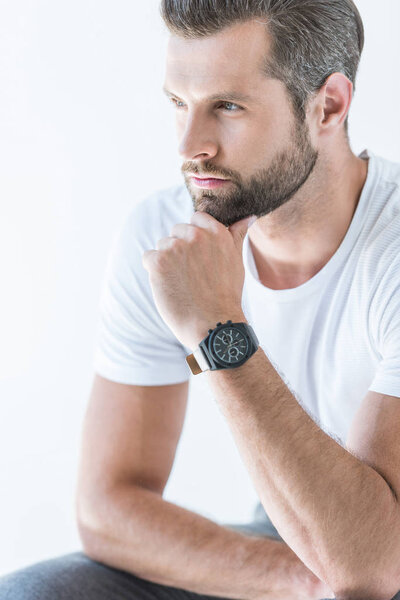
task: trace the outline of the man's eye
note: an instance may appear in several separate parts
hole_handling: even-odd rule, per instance
[[[180,101],[175,99],[176,98],[170,98],[170,101],[174,104],[176,108],[181,108],[181,106],[179,106]]]
[[[222,105],[234,107],[236,108],[233,110],[225,108],[224,110],[226,110],[229,112],[237,112],[244,109],[239,106],[233,103],[229,102],[223,102],[219,104]],[[175,106],[178,109],[182,108],[183,105],[184,107],[184,103],[174,98],[170,98],[171,101]]]
[[[242,110],[242,108],[235,104],[230,102],[223,102],[223,104],[232,106],[239,110]],[[229,111],[227,112],[236,112],[231,110]]]

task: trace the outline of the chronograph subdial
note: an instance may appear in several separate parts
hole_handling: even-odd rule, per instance
[[[249,345],[246,335],[236,328],[227,327],[217,332],[212,343],[213,352],[217,358],[225,363],[231,364],[239,362],[246,357],[248,351]]]

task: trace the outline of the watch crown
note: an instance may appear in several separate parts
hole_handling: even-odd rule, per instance
[[[208,332],[210,335],[212,333],[213,329],[209,329]]]
[[[222,324],[221,322],[218,322],[217,325],[218,326]]]

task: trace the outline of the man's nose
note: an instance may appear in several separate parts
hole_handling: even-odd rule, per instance
[[[186,125],[184,129],[183,135],[180,141],[178,150],[183,160],[192,160],[200,155],[204,155],[208,157],[213,157],[218,152],[218,143],[217,145],[215,126],[209,121],[192,115],[192,117],[186,121]]]

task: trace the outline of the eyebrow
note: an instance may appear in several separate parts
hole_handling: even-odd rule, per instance
[[[207,97],[204,100],[209,102],[223,99],[229,102],[254,102],[254,99],[248,95],[233,91],[222,91]],[[172,92],[168,91],[164,86],[162,89],[165,94],[169,97],[175,97],[181,100],[181,98]]]

